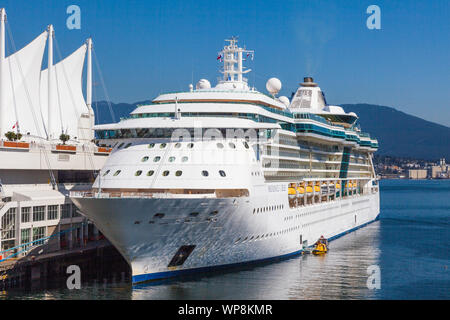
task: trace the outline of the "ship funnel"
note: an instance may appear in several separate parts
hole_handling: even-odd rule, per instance
[[[316,87],[318,86],[316,82],[315,84],[314,81],[312,77],[304,77],[304,82],[300,84],[303,87]]]

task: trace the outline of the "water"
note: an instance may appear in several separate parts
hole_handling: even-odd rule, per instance
[[[448,247],[450,243],[450,180],[430,181],[384,180],[381,183],[381,219],[363,228],[338,239],[330,243],[331,249],[327,255],[322,257],[308,255],[295,257],[288,260],[251,267],[243,268],[181,280],[165,281],[133,288],[128,284],[118,284],[112,285],[96,284],[84,285],[81,290],[58,289],[54,290],[40,290],[27,292],[19,291],[0,292],[0,298],[29,299],[450,299],[450,251]],[[373,265],[379,266],[381,273],[381,289],[367,289],[367,268]]]

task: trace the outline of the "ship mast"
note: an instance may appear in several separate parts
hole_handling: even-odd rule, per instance
[[[87,74],[86,85],[86,103],[90,112],[91,108],[92,102],[92,51],[92,38],[88,38],[90,39],[87,39],[87,69],[86,76]]]
[[[52,115],[54,107],[53,94],[53,42],[54,30],[53,25],[49,25],[48,28],[48,85],[48,129],[47,140],[51,140],[53,137],[53,130]]]
[[[219,82],[222,84],[230,83],[234,83],[234,88],[237,85],[242,88],[247,87],[247,79],[243,78],[243,74],[245,74],[251,71],[251,69],[244,70],[243,63],[243,54],[245,53],[248,58],[250,55],[252,60],[254,55],[254,50],[248,50],[241,48],[237,46],[237,40],[236,36],[231,38],[226,40],[229,44],[225,46],[221,52],[219,52],[219,57],[223,62],[223,70],[220,72],[223,73],[223,79]]]
[[[4,68],[5,64],[5,30],[6,12],[4,8],[1,8],[0,11],[0,139],[2,138],[5,128],[4,118],[5,106],[5,78],[4,74],[5,72]]]

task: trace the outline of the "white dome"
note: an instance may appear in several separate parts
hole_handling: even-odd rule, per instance
[[[289,98],[288,98],[285,96],[281,96],[277,99],[280,101],[287,107],[291,104],[290,103]]]
[[[210,82],[206,79],[200,79],[197,83],[196,85],[196,89],[210,89],[211,87],[211,86]]]
[[[275,95],[281,90],[282,86],[281,82],[279,79],[275,78],[271,78],[267,81],[266,86],[266,88],[269,93],[273,95]]]

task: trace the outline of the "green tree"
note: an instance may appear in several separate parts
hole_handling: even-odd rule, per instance
[[[59,137],[59,138],[63,143],[64,145],[70,138],[70,136],[66,134],[62,133]]]

